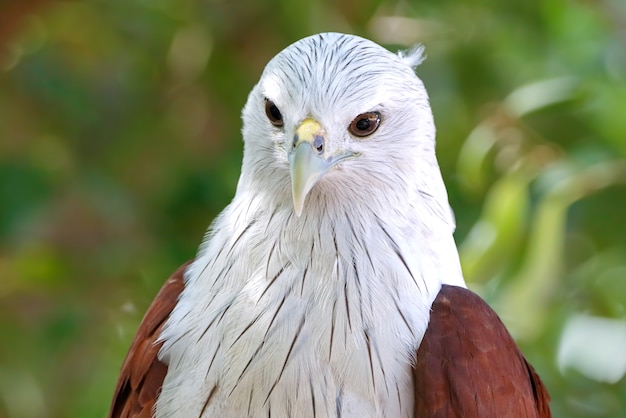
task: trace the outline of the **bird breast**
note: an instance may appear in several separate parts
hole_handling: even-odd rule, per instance
[[[426,282],[420,265],[419,246],[400,238],[399,232],[376,217],[352,216],[344,214],[316,219],[294,217],[292,211],[251,210],[251,204],[244,205],[235,201],[217,221],[216,233],[208,239],[203,251],[187,272],[185,289],[165,328],[161,356],[169,368],[156,408],[156,416],[258,416],[264,413],[274,416],[320,417],[329,416],[412,416],[412,403],[410,370],[412,358],[427,326],[429,308],[440,284]]]

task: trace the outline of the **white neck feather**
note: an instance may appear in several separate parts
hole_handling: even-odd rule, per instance
[[[376,202],[366,205],[336,205],[329,197],[329,190],[312,191],[311,202],[299,219],[293,214],[288,193],[266,193],[240,188],[233,202],[218,218],[199,255],[186,274],[186,287],[161,337],[165,342],[160,355],[170,366],[156,409],[156,417],[191,416],[215,416],[226,417],[261,416],[271,411],[271,416],[323,417],[330,416],[412,416],[410,364],[427,326],[430,306],[443,282],[463,284],[450,225],[437,209],[416,200],[430,198],[416,192],[399,204],[406,208],[384,207]]]

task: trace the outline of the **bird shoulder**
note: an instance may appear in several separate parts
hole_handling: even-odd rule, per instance
[[[153,416],[153,408],[167,372],[167,365],[159,360],[158,354],[163,342],[158,341],[163,325],[176,305],[178,298],[184,287],[184,273],[190,261],[176,270],[164,284],[150,306],[141,323],[122,366],[114,394],[109,414],[110,418],[143,417],[148,418]]]
[[[413,373],[415,386],[415,417],[447,418],[458,417],[468,418],[479,417],[517,417],[550,418],[549,396],[537,373],[527,361],[495,312],[477,295],[462,287],[443,285],[432,306],[429,325],[419,348]]]

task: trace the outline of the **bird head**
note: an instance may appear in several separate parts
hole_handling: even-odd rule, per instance
[[[239,187],[280,197],[287,196],[297,216],[307,208],[324,203],[349,204],[357,199],[375,205],[375,196],[385,197],[379,201],[391,204],[401,201],[423,189],[440,189],[426,194],[442,194],[447,204],[447,199],[435,157],[435,131],[427,94],[420,79],[415,75],[414,68],[421,60],[421,47],[406,56],[394,54],[373,42],[356,36],[333,33],[325,33],[305,38],[287,47],[268,63],[259,81],[250,94],[243,112],[244,159]],[[311,194],[316,194],[316,199],[310,199]]]

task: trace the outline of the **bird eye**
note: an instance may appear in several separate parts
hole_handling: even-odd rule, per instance
[[[281,113],[277,106],[270,100],[265,100],[265,111],[268,118],[272,124],[276,127],[282,127],[284,124],[283,118]]]
[[[357,137],[364,137],[372,134],[379,127],[381,120],[381,114],[378,112],[368,112],[359,115],[351,122],[348,129],[351,134]]]

